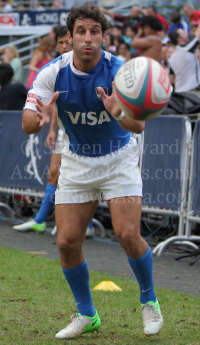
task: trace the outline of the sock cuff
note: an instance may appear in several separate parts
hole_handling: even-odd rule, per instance
[[[84,260],[83,263],[82,263],[79,265],[69,269],[66,269],[62,268],[62,270],[66,278],[74,277],[82,274],[88,273],[88,265],[86,260]]]
[[[47,184],[46,189],[46,191],[44,192],[50,191],[51,192],[55,192],[57,187],[55,185]]]
[[[146,260],[146,259],[150,254],[151,256],[151,251],[149,245],[148,248],[145,254],[144,254],[140,257],[136,259],[133,259],[131,258],[127,255],[129,263],[131,264],[129,265],[137,265],[138,263],[142,263],[142,261]]]

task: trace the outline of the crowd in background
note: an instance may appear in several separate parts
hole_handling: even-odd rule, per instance
[[[101,11],[111,19],[113,24],[107,33],[106,43],[102,48],[125,62],[140,55],[144,55],[155,58],[159,61],[172,78],[170,80],[176,91],[190,91],[199,87],[200,67],[199,69],[200,59],[200,28],[199,24],[200,20],[200,11],[194,9],[193,4],[185,4],[182,10],[187,17],[187,21],[182,19],[180,13],[176,12],[172,13],[169,24],[164,17],[158,14],[155,6],[151,6],[141,9],[137,4],[131,7],[129,15],[121,15],[101,7]],[[23,70],[18,51],[16,47],[12,45],[4,49],[0,49],[1,63],[9,64],[13,70],[13,75],[9,83],[13,82],[24,83],[27,91],[29,90],[36,75],[40,68],[58,56],[55,39],[57,27],[53,27],[48,36],[44,37],[39,41],[39,45],[35,50],[29,65],[29,73],[28,77],[25,81],[22,74]],[[174,74],[179,83],[185,83],[181,76],[175,73],[184,74],[188,69],[188,75],[192,75],[191,70],[195,68],[198,74],[196,82],[191,84],[184,89],[179,90],[174,78]],[[140,44],[141,39],[146,37],[152,42],[152,46],[146,48]],[[5,87],[5,82],[0,74],[0,84],[1,90]],[[180,56],[182,61],[181,68],[177,69],[179,62]],[[180,47],[183,54],[183,59],[180,54]],[[7,110],[2,108],[2,104],[0,104],[0,110]],[[5,78],[7,84],[9,79]],[[10,4],[5,2],[5,6]],[[1,68],[0,73],[3,73]]]

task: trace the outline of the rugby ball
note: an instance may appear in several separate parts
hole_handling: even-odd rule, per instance
[[[138,120],[149,120],[162,113],[162,112],[166,107],[170,99],[171,92],[170,91],[171,87],[167,72],[165,70],[158,62],[153,59],[146,57],[139,57],[132,59],[120,67],[115,77],[113,90],[114,96],[119,106],[128,117]]]

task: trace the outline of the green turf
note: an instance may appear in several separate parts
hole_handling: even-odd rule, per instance
[[[49,260],[42,257],[7,248],[0,247],[0,345],[36,345],[70,344],[97,345],[133,345],[147,344],[170,345],[200,345],[200,298],[173,291],[162,289],[156,289],[165,321],[164,328],[158,336],[146,337],[142,330],[142,320],[139,299],[139,289],[135,282],[125,279],[113,277],[103,273],[91,272],[91,288],[104,280],[112,280],[122,288],[123,292],[113,292],[93,291],[93,299],[102,321],[102,326],[99,331],[91,334],[86,334],[74,340],[60,340],[54,338],[55,333],[67,325],[70,315],[75,312],[75,304],[60,267],[59,261]]]

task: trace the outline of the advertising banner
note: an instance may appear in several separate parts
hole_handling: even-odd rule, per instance
[[[57,10],[53,11],[51,10],[48,10],[44,11],[26,11],[20,12],[20,25],[24,26],[31,25],[50,25],[54,26],[61,25],[66,25],[66,21],[69,11],[65,10]]]
[[[46,138],[49,130],[49,126],[46,126],[40,133],[36,134],[26,135],[22,129],[22,111],[0,111],[0,145],[1,149],[0,154],[0,186],[11,188],[28,189],[39,191],[45,191],[47,180],[47,174],[50,163],[51,153],[51,149],[49,149],[46,143]]]
[[[18,13],[0,13],[0,25],[10,25],[15,26],[20,25],[20,14]]]

